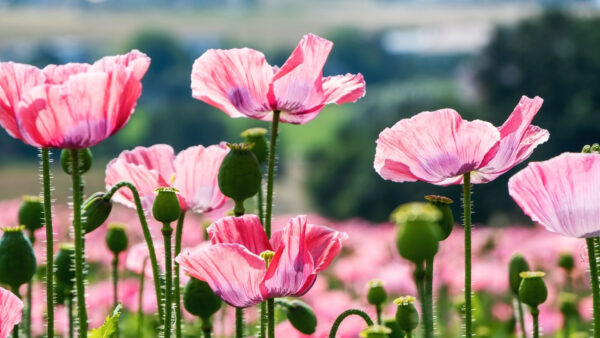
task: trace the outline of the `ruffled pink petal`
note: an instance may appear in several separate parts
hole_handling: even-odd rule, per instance
[[[36,67],[24,64],[9,62],[2,62],[0,65],[0,125],[7,131],[9,135],[15,138],[21,138],[21,134],[17,125],[16,118],[16,111],[18,104],[21,100],[33,87],[43,84],[45,81],[45,77],[42,71]]]
[[[221,218],[207,229],[212,244],[234,243],[242,245],[255,255],[259,255],[266,250],[272,250],[271,246],[260,221],[256,215],[246,215],[238,217],[232,216]]]
[[[509,179],[509,193],[525,213],[534,221],[544,226],[547,230],[571,237],[592,237],[600,235],[600,226],[597,222],[600,218],[600,166],[600,154],[587,154],[565,153],[547,161],[530,163],[527,167]]]
[[[444,109],[436,111],[420,113],[409,119],[404,119],[395,124],[392,128],[387,128],[380,133],[377,144],[374,166],[376,171],[385,179],[400,182],[419,180],[442,186],[461,183],[463,174],[467,172],[477,170],[486,163],[486,155],[493,150],[500,138],[500,132],[491,124],[480,120],[470,121],[463,120],[457,112],[451,109]]]
[[[259,119],[264,117],[266,113],[271,111],[267,97],[271,80],[273,76],[273,70],[266,61],[263,54],[255,50],[246,48],[242,49],[218,50],[210,49],[194,62],[191,78],[192,97],[219,108],[232,117],[241,117],[246,116]]]
[[[193,253],[185,249],[176,259],[183,271],[193,277],[207,282],[215,294],[233,307],[248,307],[259,303],[264,300],[261,294],[259,286],[265,275],[265,263],[263,259],[249,251],[239,244],[220,244],[206,247]]]
[[[49,65],[44,68],[43,71],[46,76],[46,84],[61,84],[65,82],[70,76],[86,72],[90,69],[90,65],[86,63],[69,63],[62,65]]]
[[[96,71],[100,70],[105,72],[111,70],[115,65],[119,65],[123,66],[132,72],[134,77],[139,81],[141,81],[150,65],[150,58],[145,54],[137,50],[133,50],[126,54],[104,57],[94,63],[91,70]]]
[[[335,103],[340,104],[352,102],[355,102],[366,94],[366,86],[363,75],[359,73],[360,74],[350,74],[333,76],[324,78],[322,83],[325,99],[325,104]]]
[[[21,321],[22,311],[24,306],[22,301],[16,296],[11,292],[7,290],[0,287],[0,337],[8,337],[13,330],[14,326]]]
[[[200,145],[189,148],[179,153],[176,158],[174,163],[176,174],[173,186],[179,190],[181,196],[185,201],[187,208],[198,212],[207,212],[222,206],[226,199],[220,190],[218,184],[218,173],[223,159],[229,151],[229,149],[224,142],[222,144],[210,146],[206,148]]]
[[[339,232],[327,227],[310,224],[307,224],[306,239],[307,248],[311,255],[314,263],[314,272],[315,274],[326,269],[341,250],[342,242],[348,238],[347,232]]]

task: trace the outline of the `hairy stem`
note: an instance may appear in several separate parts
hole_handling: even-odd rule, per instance
[[[143,321],[144,317],[143,310],[143,297],[144,289],[145,273],[145,269],[147,261],[147,258],[144,258],[142,266],[142,271],[139,278],[139,285],[138,304],[137,319],[138,323],[137,332],[137,337],[142,337]]]
[[[268,338],[275,338],[275,313],[274,300],[274,298],[267,299],[267,303],[268,323]]]
[[[164,326],[164,337],[167,338],[171,337],[172,311],[172,256],[171,239],[173,230],[169,223],[164,223],[161,231],[163,235],[164,242],[165,258],[165,268],[166,272],[165,277],[165,294],[164,311],[165,315]]]
[[[273,113],[269,148],[269,152],[267,180],[266,212],[265,219],[265,231],[269,239],[271,236],[272,209],[273,203],[273,192],[275,163],[276,153],[276,144],[277,140],[280,111],[276,110]]]
[[[598,276],[597,259],[595,250],[594,246],[595,238],[586,238],[589,259],[590,275],[593,298],[593,338],[600,338],[600,290]]]
[[[265,224],[263,204],[263,190],[262,179],[261,182],[260,187],[257,194],[257,211],[261,224]]]
[[[174,292],[175,314],[176,318],[175,327],[175,336],[178,338],[182,338],[182,323],[181,300],[180,271],[179,262],[178,264],[175,260],[174,265]],[[181,251],[182,241],[182,235],[185,217],[185,212],[182,211],[178,219],[176,228],[175,243],[175,250],[174,257],[177,257]]]
[[[67,305],[69,332],[69,338],[73,338],[74,336],[74,328],[73,307],[73,294],[72,290],[69,290],[66,297]]]
[[[267,303],[268,302],[264,301],[260,304],[260,324],[258,337],[261,338],[266,338],[266,333],[268,322]]]
[[[25,336],[29,338],[31,337],[31,319],[32,297],[32,292],[33,282],[34,276],[27,284],[27,296],[25,318],[24,322],[25,326],[24,329]],[[33,231],[29,231],[29,239],[32,246],[34,246],[35,238]]]
[[[471,206],[471,192],[470,171],[464,174],[463,192],[464,224],[464,235],[465,257],[465,331],[466,337],[472,337],[472,309],[471,274],[471,213],[472,215]]]
[[[432,258],[426,261],[425,266],[425,272],[424,291],[425,295],[424,299],[425,303],[424,308],[424,316],[427,315],[427,321],[424,320],[425,328],[425,338],[434,338],[434,328],[433,295],[433,267],[434,259]]]
[[[53,237],[52,214],[52,209],[51,204],[52,202],[50,176],[50,169],[49,148],[40,148],[41,155],[42,169],[44,216],[46,239],[46,294],[47,316],[47,334],[48,338],[54,338],[54,298],[53,300],[54,290],[53,284],[54,282],[54,278]]]
[[[352,315],[356,315],[362,318],[366,322],[367,326],[371,326],[374,324],[371,318],[364,311],[357,309],[350,309],[341,313],[336,319],[333,324],[329,334],[329,338],[336,338],[337,332],[342,322],[348,317]]]
[[[236,307],[235,310],[235,327],[236,331],[235,337],[238,338],[243,338],[244,325],[243,312],[243,308],[240,308]]]

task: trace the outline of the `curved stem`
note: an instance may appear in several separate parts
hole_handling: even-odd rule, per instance
[[[152,268],[154,285],[157,303],[160,322],[163,324],[164,320],[162,302],[162,296],[157,257],[152,238],[144,213],[138,191],[132,183],[125,181],[121,181],[114,185],[104,196],[105,199],[111,199],[114,194],[121,188],[126,187],[131,191],[134,198],[134,201],[144,236],[145,241],[149,251],[149,256]]]
[[[176,318],[175,329],[175,336],[178,338],[182,337],[182,323],[181,300],[180,271],[179,262],[178,264],[176,260],[174,263],[174,291],[175,313]],[[177,257],[181,251],[182,241],[182,235],[185,216],[185,212],[182,211],[178,220],[177,223],[175,235],[175,248],[174,257]]]
[[[366,322],[367,326],[371,326],[374,324],[371,318],[364,311],[357,309],[350,309],[341,313],[336,319],[333,324],[329,334],[329,338],[336,338],[337,331],[343,320],[352,315],[356,315],[361,317]]]
[[[173,230],[169,223],[164,223],[161,231],[163,235],[164,242],[165,258],[165,268],[166,272],[165,279],[165,299],[164,304],[165,308],[164,311],[165,316],[164,325],[164,337],[167,338],[171,337],[172,311],[172,273],[172,256],[171,239]]]
[[[72,169],[71,174],[72,180],[73,202],[73,224],[75,239],[75,277],[77,300],[77,306],[79,326],[79,337],[87,337],[87,315],[85,301],[84,260],[83,243],[83,235],[81,219],[81,175],[79,167],[79,151],[76,149],[71,149],[71,160]]]
[[[236,332],[235,337],[238,338],[243,338],[243,332],[244,328],[243,321],[243,308],[240,308],[236,307],[235,310],[235,324]]]
[[[591,284],[592,288],[593,300],[593,319],[594,323],[593,330],[593,338],[600,338],[600,290],[598,277],[597,258],[595,253],[594,242],[594,238],[586,238],[587,247],[588,251]]]
[[[527,337],[525,324],[524,320],[524,316],[523,307],[522,303],[519,297],[517,295],[517,302],[519,321],[520,326],[522,334],[522,338],[526,338]]]
[[[69,338],[73,338],[74,336],[74,328],[73,307],[73,294],[72,290],[69,290],[66,297],[67,305],[69,332]]]
[[[139,285],[138,304],[138,310],[137,314],[138,320],[137,337],[142,337],[143,319],[144,319],[143,310],[143,298],[144,288],[145,274],[145,270],[147,259],[146,257],[143,261],[142,268],[142,272],[140,275]]]
[[[269,149],[268,171],[267,176],[267,189],[266,204],[265,227],[265,231],[269,239],[271,236],[272,209],[273,199],[273,195],[274,175],[276,152],[276,145],[278,133],[278,127],[279,121],[280,111],[276,110],[273,113],[271,131]]]
[[[424,307],[424,318],[426,314],[428,319],[424,322],[425,326],[425,337],[430,338],[434,338],[434,327],[433,288],[433,270],[434,258],[426,260],[425,266],[424,297],[425,304]]]
[[[31,337],[31,319],[32,297],[32,289],[34,276],[27,284],[27,302],[24,322],[25,326],[24,331],[26,337]],[[35,238],[33,231],[29,231],[29,239],[32,246],[34,246]]]
[[[274,300],[274,298],[267,299],[267,304],[268,324],[268,338],[275,338],[275,315]]]
[[[472,337],[472,305],[471,282],[471,206],[471,191],[470,172],[464,173],[463,194],[463,204],[464,212],[463,216],[464,220],[464,229],[465,263],[465,329],[466,337]]]
[[[260,303],[260,322],[259,333],[258,337],[261,338],[266,338],[266,333],[268,322],[267,303],[268,302],[264,301]]]
[[[50,167],[49,150],[46,148],[41,148],[42,175],[44,214],[44,218],[46,238],[46,294],[47,316],[47,334],[48,338],[53,338],[54,334],[54,298],[53,300],[54,290],[53,286],[54,280],[53,276],[54,272],[53,240],[52,211],[51,205],[52,199],[51,195],[50,172]]]

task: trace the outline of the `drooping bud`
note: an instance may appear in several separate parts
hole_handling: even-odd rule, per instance
[[[0,284],[5,284],[10,286],[15,289],[31,280],[35,273],[37,268],[36,258],[31,244],[29,240],[23,233],[24,226],[16,226],[18,227],[4,228],[0,229],[4,232],[0,240]]]
[[[519,295],[519,288],[521,281],[520,273],[530,270],[529,269],[528,263],[522,255],[517,253],[518,254],[514,254],[509,263],[509,283],[511,290],[515,295]]]
[[[252,145],[242,144],[228,144],[230,151],[224,158],[219,171],[218,178],[219,187],[222,193],[234,200],[235,204],[234,212],[236,216],[243,215],[245,210],[243,204],[246,199],[255,195],[260,188],[262,176],[260,166],[258,161],[251,149]]]
[[[574,259],[572,254],[570,253],[565,252],[565,253],[560,254],[558,261],[558,266],[564,269],[568,272],[572,271],[575,265]]]
[[[191,277],[184,289],[183,298],[184,308],[190,313],[205,320],[209,320],[209,318],[221,308],[222,300],[214,293],[206,282],[198,280],[198,279]]]
[[[23,201],[20,207],[18,212],[18,216],[19,224],[24,226],[31,232],[41,228],[44,226],[44,207],[41,198],[38,196],[23,196]]]
[[[368,288],[367,297],[369,304],[374,305],[380,305],[384,303],[387,297],[387,294],[383,285],[383,281],[375,279],[368,282],[367,285]]]
[[[591,151],[592,153],[596,153],[600,152],[600,144],[596,143],[594,143],[591,147]]]
[[[548,294],[547,288],[543,279],[546,273],[539,271],[528,271],[520,273],[520,277],[522,278],[521,283],[519,289],[519,296],[521,301],[525,304],[529,305],[533,311],[534,309],[537,310],[537,306],[545,302],[547,298]]]
[[[447,197],[435,195],[428,195],[424,197],[431,204],[438,208],[442,214],[442,217],[439,223],[441,230],[441,236],[440,241],[442,241],[449,237],[453,229],[454,223],[454,219],[452,211],[449,205],[453,203],[453,200]]]
[[[108,247],[115,256],[122,252],[126,250],[128,245],[128,239],[127,235],[125,231],[125,225],[120,223],[112,223],[108,225],[108,230],[106,234],[106,243]]]
[[[414,305],[415,298],[411,296],[403,296],[394,300],[394,304],[398,305],[397,306],[396,315],[396,322],[399,328],[406,333],[412,332],[418,325],[419,321],[419,316],[416,308]]]
[[[153,217],[158,221],[164,223],[170,223],[175,221],[179,218],[181,211],[181,207],[177,196],[178,190],[174,188],[170,187],[162,187],[156,189],[155,192],[157,195],[154,201],[152,209]]]
[[[385,317],[383,320],[383,325],[390,329],[391,331],[388,335],[389,338],[404,338],[405,334],[401,331],[396,321],[395,317]]]
[[[577,301],[577,297],[574,293],[561,292],[558,297],[559,301],[559,307],[562,314],[566,317],[577,317],[579,314]]]
[[[258,127],[248,129],[241,133],[241,137],[245,139],[245,144],[253,144],[252,151],[260,164],[266,163],[268,155],[268,144],[266,136],[267,132],[267,129]]]
[[[80,174],[84,174],[92,167],[93,156],[91,151],[88,147],[84,149],[78,149],[79,168]],[[72,158],[70,149],[62,149],[60,157],[60,161],[63,171],[69,175],[71,175],[72,169]]]
[[[56,256],[55,261],[55,274],[57,281],[63,284],[69,288],[73,286],[75,277],[75,273],[74,269],[75,265],[75,249],[72,243],[65,243],[60,245],[59,246],[59,250]]]
[[[83,202],[82,207],[82,214],[83,228],[86,234],[92,232],[105,222],[109,215],[112,209],[112,201],[108,199],[104,198],[104,192],[96,192]]]
[[[437,252],[440,238],[440,226],[438,222],[441,220],[442,214],[437,208],[429,204],[416,202],[405,204],[399,207],[392,213],[391,218],[399,227],[397,238],[397,247],[399,252],[402,257],[413,262],[418,265],[428,259],[432,259]]]
[[[586,145],[583,147],[581,152],[584,153],[591,153],[591,147],[590,145]]]
[[[388,338],[392,330],[385,326],[375,324],[375,325],[370,326],[361,331],[359,335],[360,338]]]
[[[311,307],[307,304],[297,299],[291,300],[283,298],[277,300],[277,304],[283,307],[287,315],[288,319],[294,328],[300,332],[307,335],[313,334],[316,330],[317,322],[317,318]]]

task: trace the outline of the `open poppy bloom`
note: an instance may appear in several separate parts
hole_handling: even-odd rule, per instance
[[[303,215],[293,218],[283,230],[274,233],[270,241],[267,237],[257,216],[252,214],[239,217],[225,217],[210,226],[208,230],[212,245],[201,247],[195,250],[184,250],[176,259],[185,272],[195,278],[206,281],[214,292],[226,302],[234,307],[249,307],[270,298],[288,296],[301,296],[312,287],[318,272],[325,270],[341,249],[342,241],[348,237],[345,233],[335,231],[327,227],[308,224],[307,217]]]
[[[144,53],[134,50],[127,54],[102,58],[93,64],[73,63],[62,65],[51,65],[41,69],[28,65],[9,62],[0,63],[0,123],[10,135],[34,147],[69,149],[78,149],[94,146],[118,131],[126,124],[134,110],[137,100],[141,94],[141,80],[151,61]]]
[[[453,109],[443,109],[431,112],[423,112],[408,119],[403,119],[390,128],[383,130],[378,137],[374,167],[382,178],[398,182],[407,182],[422,181],[443,186],[463,183],[463,174],[471,172],[471,183],[483,183],[490,182],[516,165],[527,159],[538,145],[547,141],[549,137],[548,131],[530,124],[544,101],[537,96],[533,99],[523,96],[505,123],[499,128],[480,120],[466,121]]]
[[[569,237],[586,238],[600,235],[600,197],[598,193],[600,189],[600,154],[565,153],[546,161],[530,163],[527,167],[516,174],[509,181],[509,194],[530,218],[550,231]]]
[[[11,292],[7,290],[0,287],[0,337],[4,338],[9,336],[9,335],[13,330],[15,325],[17,325],[21,321],[22,311],[24,306],[22,301],[15,295]]]
[[[350,74],[327,77],[323,77],[322,71],[327,58],[333,46],[332,42],[312,34],[304,36],[284,65],[279,68],[270,66],[261,52],[248,48],[224,50],[210,49],[195,61],[191,76],[192,97],[214,106],[232,117],[248,117],[268,121],[272,120],[272,111],[277,110],[281,112],[280,121],[295,124],[304,124],[315,118],[326,104],[334,103],[341,104],[355,101],[365,95],[365,83],[362,74]]]
[[[107,190],[119,182],[125,180],[133,183],[139,192],[143,207],[147,210],[151,209],[153,203],[156,196],[155,190],[160,187],[173,187],[179,191],[178,196],[182,211],[207,212],[222,206],[226,199],[218,187],[218,174],[221,163],[229,151],[225,143],[205,147],[201,145],[189,147],[175,156],[173,148],[168,145],[160,144],[149,147],[137,147],[130,151],[124,151],[107,165],[105,180]],[[131,208],[135,208],[133,196],[129,190],[121,189],[112,198],[117,202]]]

